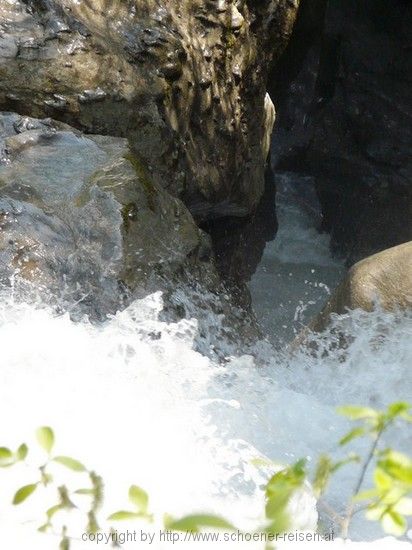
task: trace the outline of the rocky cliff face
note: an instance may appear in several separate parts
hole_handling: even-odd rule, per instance
[[[275,163],[278,168],[308,173],[314,175],[324,214],[323,228],[331,232],[334,249],[347,257],[350,264],[372,253],[412,239],[412,103],[411,86],[412,62],[411,47],[412,3],[408,0],[335,0],[331,2],[306,0],[302,3],[295,31],[284,57],[274,71],[272,88],[280,114],[275,135]]]
[[[42,118],[46,116],[66,122],[86,132],[129,137],[134,153],[152,178],[175,196],[181,196],[197,220],[228,216],[245,216],[254,210],[264,189],[264,164],[273,117],[270,103],[265,98],[266,75],[270,61],[281,52],[291,31],[299,0],[97,0],[8,0],[0,5],[0,109]]]

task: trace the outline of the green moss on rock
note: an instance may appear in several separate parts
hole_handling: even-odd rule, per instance
[[[154,212],[156,209],[156,205],[157,191],[154,185],[151,177],[147,169],[141,161],[134,155],[130,151],[124,155],[124,159],[128,160],[133,167],[137,175],[145,190],[149,208]]]

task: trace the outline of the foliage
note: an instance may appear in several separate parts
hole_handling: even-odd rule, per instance
[[[391,448],[380,448],[382,436],[396,421],[412,422],[411,407],[407,402],[392,403],[385,411],[379,411],[368,407],[354,406],[339,407],[339,412],[357,424],[339,440],[339,447],[345,447],[358,438],[370,438],[369,449],[364,458],[350,452],[343,460],[335,462],[327,455],[320,455],[311,483],[314,494],[320,500],[325,493],[331,477],[338,470],[348,464],[359,463],[360,471],[345,516],[341,519],[342,535],[346,537],[354,514],[364,509],[367,519],[380,522],[384,532],[399,536],[403,535],[407,528],[406,516],[412,516],[412,458]],[[78,460],[69,456],[52,454],[55,444],[54,431],[45,425],[36,431],[37,441],[47,458],[39,467],[37,479],[17,489],[12,500],[13,505],[21,505],[41,486],[53,488],[56,495],[56,503],[45,511],[45,522],[38,528],[40,532],[55,532],[54,520],[57,514],[67,513],[75,509],[74,495],[83,495],[88,503],[84,518],[86,532],[97,533],[100,529],[98,518],[104,499],[104,485],[101,477]],[[257,526],[256,533],[278,534],[286,532],[290,527],[289,504],[296,491],[300,490],[308,480],[306,461],[301,460],[292,465],[281,469],[273,474],[266,484],[265,495],[264,523]],[[220,516],[196,514],[176,519],[167,514],[162,518],[165,529],[195,533],[208,529],[223,529],[227,531],[237,529],[230,522]],[[137,520],[153,522],[154,518],[150,511],[148,494],[140,486],[132,485],[129,489],[128,498],[131,509],[117,511],[109,515],[108,521]],[[87,475],[88,486],[75,489],[55,483],[49,467],[56,464],[76,474]],[[26,461],[29,455],[29,447],[24,442],[14,451],[6,447],[0,447],[0,468],[6,469]],[[60,535],[60,550],[69,550],[71,539],[67,526],[63,524]],[[364,491],[363,487],[368,471],[371,471],[371,488]],[[266,460],[264,466],[273,465]],[[117,533],[113,526],[110,533]]]
[[[353,429],[340,440],[340,445],[344,446],[354,439],[365,436],[371,438],[370,449],[362,465],[360,476],[354,489],[352,501],[349,505],[346,517],[343,523],[343,535],[347,536],[349,524],[354,512],[355,502],[366,501],[366,517],[371,520],[379,521],[384,531],[389,534],[400,536],[404,534],[407,528],[406,516],[412,516],[412,464],[412,460],[404,454],[387,448],[380,450],[379,445],[383,434],[398,420],[412,422],[411,404],[402,402],[390,404],[384,412],[365,407],[341,407],[339,412],[352,420],[360,422],[360,425]],[[369,466],[373,466],[373,488],[366,491],[361,490]]]
[[[403,402],[392,403],[385,411],[379,411],[371,408],[352,405],[340,407],[338,412],[358,424],[340,439],[339,444],[343,448],[356,439],[361,438],[370,438],[369,449],[363,460],[357,455],[351,452],[344,460],[334,463],[329,456],[323,455],[319,459],[313,483],[318,498],[326,491],[330,477],[340,468],[346,464],[353,462],[360,462],[360,472],[344,517],[341,521],[341,533],[343,537],[347,537],[350,523],[354,513],[365,510],[367,519],[379,522],[386,533],[398,536],[403,535],[407,528],[406,516],[412,515],[412,476],[412,462],[409,457],[392,449],[378,449],[382,436],[397,420],[412,422],[412,417],[410,413],[411,405]],[[372,478],[373,488],[366,490],[362,490],[368,470],[372,470]],[[365,502],[361,507],[355,508],[359,502]]]
[[[131,511],[119,511],[114,513],[110,515],[108,519],[117,521],[122,520],[139,519],[145,519],[148,521],[153,521],[153,516],[148,512],[149,498],[146,492],[142,489],[136,485],[132,485],[129,489],[129,500],[133,505],[135,510]]]
[[[53,531],[53,520],[58,513],[76,508],[72,501],[72,494],[85,495],[89,497],[89,506],[86,514],[87,520],[86,532],[96,532],[100,529],[97,520],[97,513],[102,504],[103,496],[103,483],[100,477],[94,472],[88,469],[78,460],[68,456],[53,456],[52,452],[54,447],[55,439],[53,430],[47,426],[39,428],[36,432],[36,440],[47,456],[46,460],[38,468],[38,479],[31,483],[17,489],[12,500],[12,505],[19,505],[26,501],[40,486],[49,487],[54,485],[53,476],[50,472],[50,467],[53,463],[58,464],[74,472],[88,475],[90,486],[72,491],[65,485],[53,487],[58,501],[45,511],[45,522],[37,529],[41,532]],[[7,448],[0,448],[0,467],[9,467],[27,459],[30,451],[24,442],[14,453]],[[67,528],[63,526],[61,534],[60,548],[68,549],[70,545],[70,539],[67,533]]]

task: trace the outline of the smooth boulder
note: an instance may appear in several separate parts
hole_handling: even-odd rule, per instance
[[[318,332],[325,330],[329,325],[331,313],[343,314],[349,310],[360,308],[366,311],[371,311],[377,307],[390,311],[412,309],[412,241],[383,251],[367,258],[357,263],[351,268],[343,281],[335,291],[330,299],[321,312],[309,325],[309,329]]]

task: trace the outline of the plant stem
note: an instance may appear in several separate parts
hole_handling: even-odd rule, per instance
[[[358,494],[363,483],[368,468],[372,460],[374,455],[381,436],[383,431],[384,431],[385,427],[382,427],[377,431],[368,454],[364,462],[357,482],[353,491],[352,496],[348,505],[346,513],[342,523],[341,535],[343,539],[347,539],[349,530],[350,523],[354,514],[354,497]]]
[[[343,518],[326,502],[324,501],[319,501],[319,508],[323,509],[325,512],[335,524],[339,524],[342,527]]]

